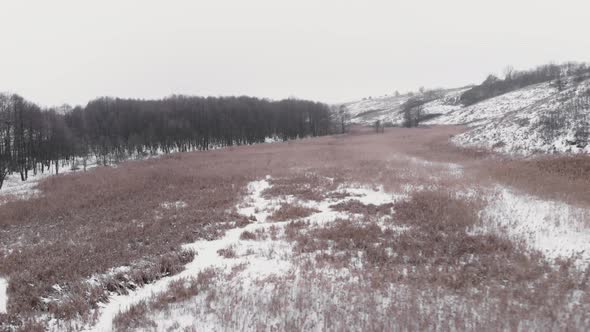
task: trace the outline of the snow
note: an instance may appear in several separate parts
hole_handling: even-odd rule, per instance
[[[482,212],[483,223],[482,229],[489,231],[505,233],[513,240],[524,240],[532,248],[540,251],[549,259],[576,257],[576,263],[581,266],[588,266],[590,262],[590,211],[561,202],[555,201],[549,201],[516,192],[505,187],[498,186],[495,190],[492,201]]]
[[[276,136],[272,137],[266,137],[265,139],[265,143],[269,143],[270,144],[279,142],[283,142],[283,141],[280,137]]]
[[[8,312],[7,311],[7,307],[8,297],[7,293],[8,283],[7,279],[3,278],[0,277],[0,314]]]
[[[188,206],[186,202],[182,201],[178,201],[174,202],[164,202],[159,205],[164,209],[168,210],[175,209],[182,209],[187,207]]]
[[[463,175],[463,166],[459,164],[455,163],[439,162],[431,161],[415,157],[406,157],[409,161],[422,167],[437,168],[443,170],[447,172],[451,175],[457,177]]]

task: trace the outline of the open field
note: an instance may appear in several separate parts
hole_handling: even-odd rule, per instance
[[[590,181],[590,157],[549,157],[530,159],[512,159],[478,150],[457,148],[449,143],[450,138],[466,130],[462,127],[443,126],[430,128],[388,129],[382,135],[361,127],[352,128],[349,134],[279,143],[244,146],[204,152],[180,153],[143,161],[128,161],[116,167],[100,167],[87,172],[50,177],[39,183],[36,195],[0,204],[0,331],[24,330],[169,331],[234,330],[279,331],[322,330],[564,330],[587,330],[590,326]]]

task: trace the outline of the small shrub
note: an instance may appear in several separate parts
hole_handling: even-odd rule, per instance
[[[248,231],[245,231],[241,233],[240,238],[242,240],[256,240],[257,238],[256,234],[252,232]]]
[[[320,212],[319,210],[298,205],[290,204],[283,204],[280,208],[273,213],[269,218],[274,221],[282,221],[299,219],[308,217],[313,214]]]
[[[218,255],[219,255],[225,258],[234,258],[236,257],[236,253],[234,248],[230,246],[230,247],[220,249],[217,251]]]

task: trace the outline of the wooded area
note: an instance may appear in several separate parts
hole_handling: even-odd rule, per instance
[[[18,95],[0,94],[0,189],[7,174],[19,173],[24,182],[30,173],[44,172],[54,165],[57,173],[61,162],[81,158],[85,168],[88,158],[94,157],[104,165],[124,160],[130,157],[177,151],[201,150],[236,145],[260,143],[269,137],[277,137],[284,140],[302,137],[327,135],[330,129],[330,113],[327,105],[309,101],[291,99],[276,101],[247,97],[204,97],[173,96],[158,100],[143,100],[102,97],[89,102],[86,107],[44,109]]]

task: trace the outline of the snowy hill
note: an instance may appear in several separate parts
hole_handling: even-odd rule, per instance
[[[504,153],[527,154],[538,153],[590,153],[589,137],[590,115],[590,79],[577,83],[570,79],[565,90],[559,91],[549,83],[539,85],[494,98],[435,120],[431,123],[471,123],[472,129],[454,138],[454,142],[461,145],[486,147]]]
[[[343,104],[348,112],[352,123],[359,124],[371,124],[378,120],[391,123],[397,117],[401,110],[401,106],[411,97],[408,95],[401,95],[399,96],[388,96],[364,99],[360,101]]]
[[[411,98],[420,98],[423,94],[407,94],[396,96],[387,96],[365,99],[358,101],[343,104],[348,112],[352,123],[359,124],[373,124],[377,119],[387,124],[394,125],[400,125],[403,119],[402,108],[403,104]],[[428,94],[435,95],[434,100],[427,103],[423,106],[423,111],[424,115],[445,114],[462,107],[459,103],[459,97],[468,88],[458,88],[456,89],[443,89],[425,92]]]
[[[557,81],[553,81],[532,85],[488,99],[467,107],[461,104],[460,96],[470,88],[462,88],[446,90],[438,90],[439,97],[421,106],[423,117],[428,118],[423,124],[432,125],[466,125],[471,128],[466,132],[453,138],[453,142],[459,145],[483,147],[500,152],[527,155],[534,153],[590,153],[589,135],[590,113],[590,78],[570,76],[561,80],[562,86],[558,89]],[[380,120],[388,124],[401,125],[403,121],[402,105],[411,97],[403,96],[400,97],[385,97],[345,104],[351,117],[351,123],[372,124],[376,120]]]

